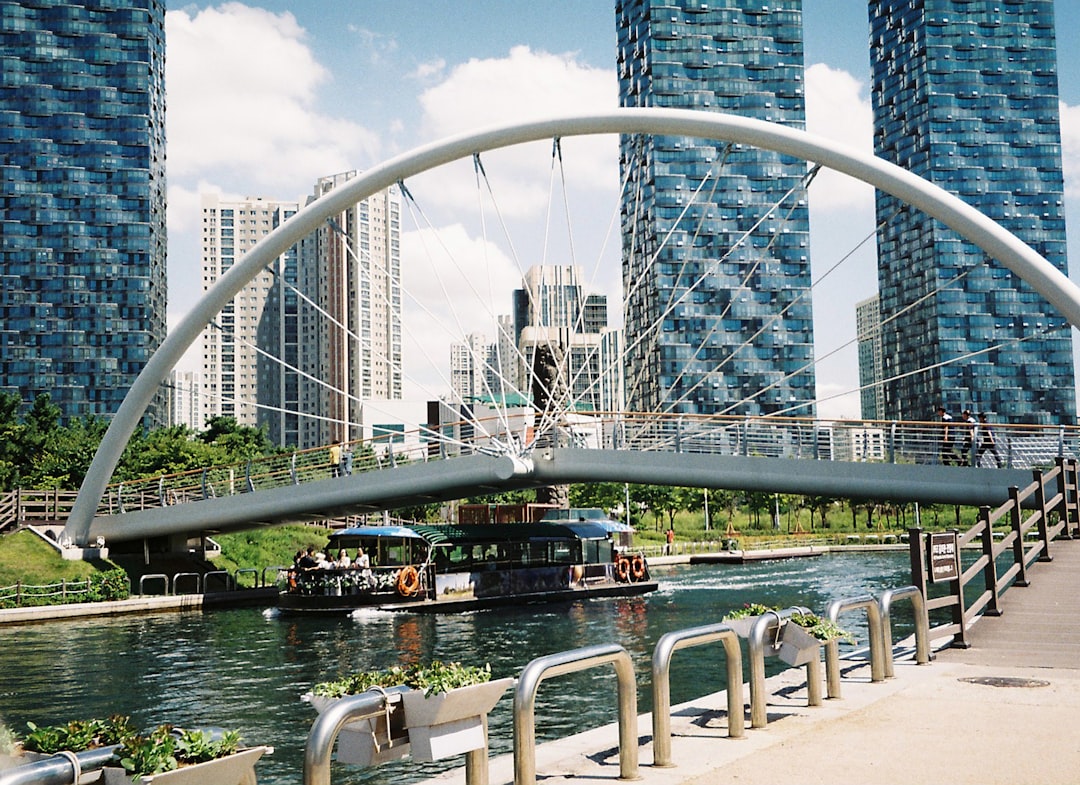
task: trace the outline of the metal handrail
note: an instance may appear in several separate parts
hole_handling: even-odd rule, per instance
[[[139,580],[139,595],[145,595],[144,587],[147,579],[160,579],[164,581],[164,594],[167,595],[170,593],[170,584],[169,577],[165,574],[161,573],[153,574],[148,573],[141,576]]]
[[[210,577],[224,577],[225,591],[235,590],[236,586],[233,576],[225,570],[213,570],[205,573],[202,578],[204,592],[209,592]]]
[[[654,767],[671,767],[671,739],[670,666],[671,658],[676,650],[719,641],[723,644],[727,668],[727,683],[728,737],[741,738],[744,734],[744,704],[742,688],[742,663],[741,650],[737,634],[726,624],[718,623],[668,633],[660,637],[655,647],[652,661],[653,729]]]
[[[917,586],[908,586],[886,590],[878,600],[885,654],[885,678],[894,678],[894,657],[891,627],[891,607],[894,600],[903,599],[911,599],[915,619],[916,662],[921,665],[930,663],[931,657],[929,635],[929,624],[925,601]]]
[[[233,572],[232,577],[234,587],[237,588],[240,586],[240,575],[252,574],[253,578],[253,588],[260,588],[260,571],[256,568],[239,568]],[[263,584],[265,587],[265,578]]]
[[[179,594],[178,589],[178,584],[181,578],[195,578],[195,589],[194,594],[200,594],[202,589],[201,574],[196,572],[180,572],[175,574],[174,575],[172,580],[173,588],[173,594],[175,595]]]
[[[614,665],[617,678],[619,739],[620,779],[629,780],[638,779],[637,702],[633,663],[628,652],[618,644],[600,644],[540,657],[527,664],[519,676],[515,689],[513,707],[514,743],[514,785],[536,785],[535,736],[535,700],[539,684],[544,678],[588,669],[610,663]]]
[[[885,680],[885,642],[878,602],[870,595],[836,600],[829,603],[826,612],[826,618],[835,623],[841,613],[853,610],[865,609],[867,614],[869,634],[871,669],[871,682],[880,682]],[[829,698],[841,698],[839,651],[839,641],[835,639],[825,643],[826,677]]]
[[[350,721],[380,716],[384,713],[386,695],[409,691],[404,685],[386,688],[383,692],[367,692],[342,698],[334,703],[319,715],[311,726],[304,749],[303,780],[304,785],[330,785],[331,754],[340,730]]]
[[[778,635],[782,621],[795,613],[810,613],[809,609],[799,606],[794,606],[778,611],[769,611],[756,618],[752,626],[748,638],[748,648],[750,664],[751,728],[763,728],[767,726],[767,703],[765,689],[765,636],[770,632]],[[813,706],[821,705],[820,662],[819,658],[813,658],[807,665],[808,705]],[[774,645],[770,645],[769,654],[775,654],[777,650]]]
[[[0,785],[71,785],[79,780],[82,773],[99,770],[107,764],[115,761],[114,753],[119,745],[112,745],[73,753],[69,752],[59,753],[51,757],[17,766],[0,772]]]

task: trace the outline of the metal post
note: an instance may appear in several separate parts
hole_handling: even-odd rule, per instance
[[[741,650],[736,633],[726,624],[719,623],[668,633],[662,636],[655,645],[652,663],[653,727],[653,739],[654,767],[670,767],[674,765],[671,758],[670,697],[670,662],[675,650],[719,641],[723,644],[727,669],[727,707],[729,722],[729,738],[741,738],[744,734],[744,704],[742,692],[742,667]]]
[[[765,637],[770,631],[777,635],[781,620],[789,617],[794,613],[809,613],[808,609],[801,607],[793,607],[778,611],[768,611],[757,618],[751,627],[748,639],[748,649],[750,664],[751,728],[763,728],[767,726],[767,703],[765,693],[765,677],[764,658],[766,654]],[[777,648],[770,642],[768,654],[775,654]]]
[[[303,780],[304,785],[330,785],[330,766],[333,747],[339,733],[349,721],[379,714],[384,711],[384,693],[366,692],[340,699],[319,715],[312,725],[308,735],[304,753]],[[386,694],[408,691],[408,687],[400,686],[385,689]]]
[[[990,616],[1000,616],[1002,612],[999,605],[999,596],[996,563],[994,552],[993,532],[990,520],[990,506],[980,506],[979,518],[983,528],[981,534],[983,554],[987,561],[983,571],[985,588],[990,594],[990,599],[984,614]]]
[[[912,601],[915,620],[916,662],[921,665],[930,663],[931,658],[929,636],[929,623],[924,596],[916,586],[906,586],[901,588],[886,590],[878,602],[882,626],[882,632],[885,651],[885,677],[891,679],[894,675],[894,660],[891,627],[891,605],[894,600],[908,598]]]
[[[835,600],[830,603],[826,611],[826,618],[835,623],[842,612],[859,609],[865,609],[867,613],[871,666],[871,682],[885,681],[885,664],[884,637],[878,603],[871,595],[865,595],[860,597]],[[841,698],[840,682],[839,643],[836,639],[825,643],[826,657],[826,678],[829,698]]]
[[[528,663],[519,676],[514,694],[513,714],[514,730],[514,785],[536,785],[535,740],[535,700],[540,681],[547,677],[583,670],[609,663],[614,665],[617,678],[619,739],[620,779],[629,780],[638,779],[637,704],[633,663],[627,651],[617,644],[601,644],[537,658]]]

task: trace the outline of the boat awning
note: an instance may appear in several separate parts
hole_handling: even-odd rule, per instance
[[[330,541],[342,537],[368,537],[391,538],[410,538],[419,539],[423,537],[411,528],[397,525],[387,526],[364,526],[352,527],[334,532],[330,537]]]
[[[505,524],[458,524],[436,525],[415,524],[413,528],[429,542],[434,545],[441,544],[453,545],[460,544],[521,542],[529,541],[579,539],[601,539],[606,537],[606,532],[602,527],[595,524],[509,523]]]

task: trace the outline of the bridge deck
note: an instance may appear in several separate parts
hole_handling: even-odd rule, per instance
[[[826,700],[821,707],[808,708],[802,669],[789,670],[769,680],[768,728],[750,730],[748,709],[745,740],[728,740],[724,694],[710,695],[673,709],[672,768],[652,767],[651,717],[639,717],[640,771],[642,785],[712,785],[730,781],[750,785],[790,781],[804,783],[914,783],[949,782],[957,785],[1019,782],[1074,783],[1080,766],[1080,745],[1069,734],[1080,711],[1080,657],[1067,655],[1080,650],[1080,625],[1067,611],[1076,605],[1071,591],[1080,588],[1080,541],[1057,541],[1052,544],[1053,565],[1040,564],[1030,572],[1031,586],[1005,592],[1001,618],[984,618],[975,624],[971,650],[943,650],[929,666],[897,662],[896,678],[871,684],[868,664],[846,671],[840,700]],[[617,729],[614,725],[537,746],[537,780],[545,785],[618,781]],[[492,759],[490,784],[513,782],[512,755]],[[464,781],[461,769],[430,780],[428,784]]]

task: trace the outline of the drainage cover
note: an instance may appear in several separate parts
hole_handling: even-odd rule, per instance
[[[1026,688],[1045,687],[1050,685],[1050,682],[1044,680],[1007,677],[967,677],[958,679],[961,682],[997,687],[1015,687]]]

